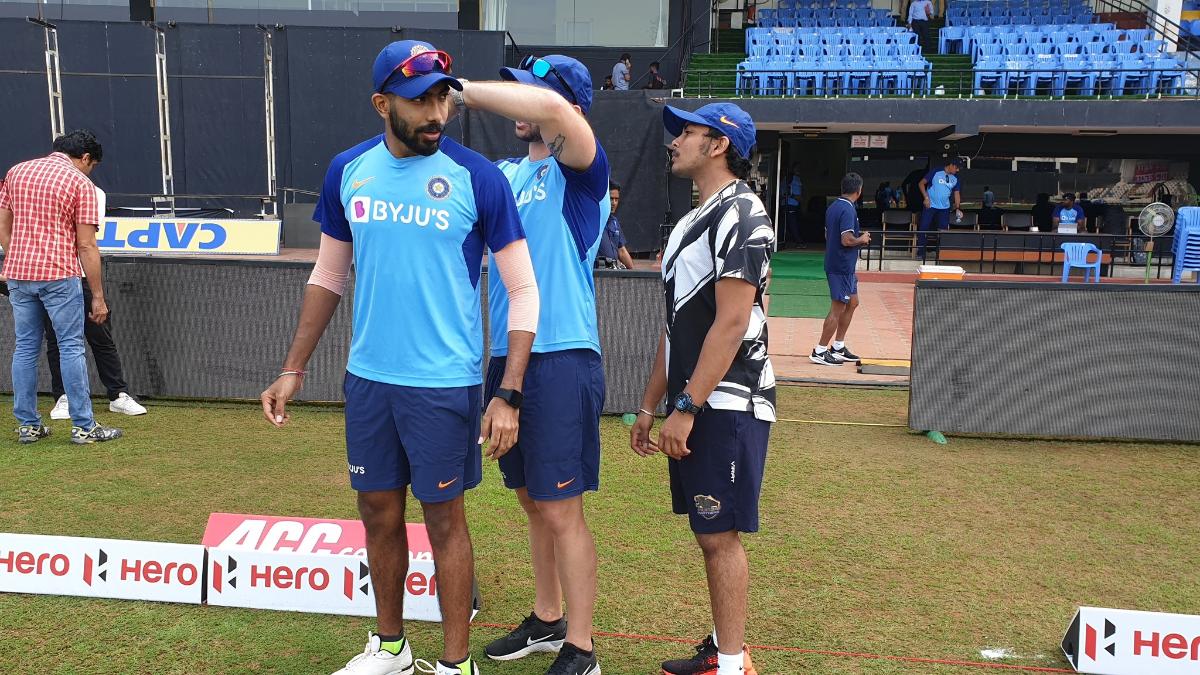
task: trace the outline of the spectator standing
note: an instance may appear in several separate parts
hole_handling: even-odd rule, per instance
[[[612,75],[605,75],[601,90],[614,90],[615,88],[613,81]]]
[[[1052,230],[1052,219],[1054,207],[1050,202],[1050,195],[1047,193],[1038,193],[1035,203],[1031,210],[1032,226],[1040,231],[1047,232]]]
[[[614,181],[610,181],[609,187],[610,199],[610,215],[601,238],[597,261],[602,258],[619,262],[625,269],[633,269],[633,260],[626,247],[626,242],[615,214],[619,205],[621,190],[621,186]]]
[[[19,422],[18,442],[31,444],[51,434],[37,410],[37,361],[44,337],[43,312],[47,313],[59,339],[61,368],[66,392],[70,397],[71,441],[81,445],[121,438],[121,430],[100,425],[93,416],[84,349],[84,315],[77,310],[83,303],[82,276],[91,287],[92,299],[87,319],[102,324],[108,317],[96,237],[99,219],[96,189],[88,177],[102,159],[102,146],[90,131],[77,130],[55,139],[51,155],[18,164],[10,169],[0,193],[0,244],[5,252],[3,269],[10,295],[16,340],[12,363],[14,414]]]
[[[660,64],[657,60],[649,64],[648,81],[644,88],[647,89],[667,89],[667,81],[662,76],[660,72]]]
[[[612,75],[612,80],[616,90],[628,90],[630,86],[632,63],[630,53],[622,53],[618,62],[613,66]]]
[[[908,18],[907,22],[908,28],[917,34],[919,43],[923,44],[926,38],[928,23],[934,13],[934,8],[931,0],[912,0],[909,6]]]
[[[856,266],[859,248],[870,243],[870,233],[862,233],[854,204],[861,196],[863,180],[857,173],[849,173],[841,181],[841,195],[828,209],[826,215],[826,250],[824,266],[830,291],[831,306],[823,325],[819,342],[810,355],[810,361],[822,365],[839,365],[848,361],[856,361],[860,358],[846,347],[844,339],[859,301],[857,291]]]
[[[985,186],[982,199],[983,208],[988,209],[994,208],[995,201],[995,197],[989,186]]]
[[[128,387],[125,381],[119,354],[113,339],[110,314],[109,319],[101,323],[84,321],[84,337],[95,359],[97,371],[108,395],[110,411],[133,416],[145,414],[147,410],[128,394]],[[70,419],[69,400],[65,392],[59,363],[60,357],[58,343],[48,314],[44,314],[47,359],[51,377],[51,390],[56,402],[49,416],[54,420]],[[98,220],[102,220],[106,211],[106,193],[96,186]],[[93,298],[88,283],[83,285],[83,305],[81,309],[85,316]]]
[[[962,165],[962,160],[955,158],[948,161],[941,170],[931,171],[920,181],[919,187],[923,200],[923,208],[919,225],[918,244],[918,257],[924,258],[926,239],[925,232],[931,229],[945,230],[949,229],[952,208],[957,220],[961,220],[962,214],[960,210],[960,185],[957,175]]]
[[[804,248],[805,244],[801,230],[800,215],[800,207],[803,190],[803,185],[799,175],[800,165],[793,165],[787,189],[785,205],[785,228],[786,226],[784,248],[794,242],[799,248]]]
[[[1084,208],[1075,202],[1075,195],[1071,193],[1065,193],[1060,204],[1055,207],[1052,213],[1052,227],[1055,232],[1067,234],[1077,234],[1084,230],[1086,223]]]

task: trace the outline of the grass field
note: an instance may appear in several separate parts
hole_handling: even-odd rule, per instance
[[[944,447],[903,429],[780,422],[774,429],[762,504],[762,533],[746,538],[752,566],[750,643],[809,649],[979,661],[981,648],[1010,648],[1009,664],[1066,667],[1057,646],[1077,605],[1094,605],[1192,613],[1200,612],[1199,537],[1200,448],[1194,446],[950,438]],[[161,403],[145,417],[120,419],[128,438],[84,449],[67,444],[65,423],[55,423],[55,437],[31,447],[0,443],[0,531],[197,542],[211,511],[350,518],[356,515],[345,469],[340,410],[300,407],[285,431],[269,428],[254,405]],[[0,595],[0,673],[328,673],[361,649],[371,619],[46,596]],[[627,447],[626,426],[605,418],[602,492],[587,499],[601,557],[596,626],[603,631],[698,638],[710,627],[702,566],[684,520],[670,515],[665,460],[637,458]],[[514,623],[530,610],[531,598],[521,512],[489,463],[484,484],[467,498],[484,606],[480,622]],[[783,417],[903,423],[906,393],[793,387],[780,391]],[[760,673],[979,673],[979,669],[759,649],[753,653]],[[656,674],[658,661],[690,652],[688,645],[610,637],[597,639],[605,674]],[[419,657],[433,660],[441,649],[438,626],[412,622],[407,629]],[[550,659],[534,657],[510,664],[483,663],[485,674],[542,674]],[[501,629],[476,626],[471,641],[476,655]]]

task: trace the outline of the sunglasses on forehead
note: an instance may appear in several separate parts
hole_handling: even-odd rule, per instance
[[[383,92],[392,78],[398,73],[407,78],[434,73],[451,74],[452,57],[444,51],[425,51],[409,57],[396,66],[380,86],[379,93]]]
[[[573,104],[579,105],[572,89],[551,63],[542,58],[530,55],[524,58],[519,66],[519,69],[529,71],[535,76],[544,80],[548,75],[552,74],[556,79]]]

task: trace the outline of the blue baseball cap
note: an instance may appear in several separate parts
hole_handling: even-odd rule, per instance
[[[748,159],[756,142],[756,131],[752,118],[743,110],[733,103],[713,103],[704,106],[693,112],[687,111],[670,106],[665,106],[663,116],[664,124],[668,132],[676,136],[680,136],[687,124],[695,124],[713,128],[729,138],[733,146],[742,158]]]
[[[397,72],[401,65],[413,57],[426,52],[438,52],[430,43],[413,40],[404,40],[391,43],[382,49],[375,61],[373,68],[373,81],[375,91],[379,93],[389,93],[410,99],[419,97],[434,86],[444,81],[457,90],[462,90],[462,85],[458,80],[449,74],[449,63],[444,73],[438,66],[429,72],[407,76],[402,72]]]
[[[500,68],[501,79],[543,87],[555,91],[571,102],[578,105],[585,114],[589,111],[593,99],[592,88],[592,81],[589,70],[576,59],[561,55],[549,55],[538,58],[534,57],[526,57],[519,68]],[[538,60],[545,61],[553,68],[542,77],[536,76],[531,69]]]

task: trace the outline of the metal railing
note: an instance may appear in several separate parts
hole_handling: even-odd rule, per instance
[[[1152,243],[1151,278],[1170,279],[1175,260],[1172,250],[1173,237],[1169,234],[1152,240],[1141,233],[1126,234],[1023,232],[988,230],[931,230],[923,233],[916,230],[863,228],[871,234],[871,243],[861,249],[859,258],[864,261],[867,270],[884,270],[886,261],[917,261],[923,264],[955,265],[979,273],[1002,274],[1021,274],[1043,276],[1061,274],[1063,254],[1060,244],[1077,242],[1094,244],[1102,251],[1102,276],[1136,279],[1147,263],[1147,243]],[[926,236],[925,248],[920,252],[918,238],[922,234]],[[1129,272],[1118,275],[1118,268],[1127,268]]]
[[[1062,68],[994,69],[940,68],[935,70],[916,68],[811,68],[746,70],[712,69],[693,70],[684,85],[684,96],[706,98],[764,97],[769,98],[926,98],[1016,98],[1103,99],[1200,98],[1200,65],[1182,64],[1172,68],[1143,67],[1137,68]],[[760,86],[738,86],[738,80],[759,78]],[[986,81],[976,79],[982,73]]]

